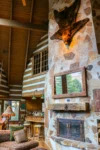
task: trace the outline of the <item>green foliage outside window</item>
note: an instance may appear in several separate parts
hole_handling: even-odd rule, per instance
[[[66,76],[67,80],[67,87],[68,93],[77,93],[82,92],[82,86],[80,81],[79,80],[72,77],[71,74],[70,74]]]

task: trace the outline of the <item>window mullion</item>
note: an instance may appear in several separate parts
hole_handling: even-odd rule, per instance
[[[42,71],[42,51],[40,54],[40,74]]]
[[[32,69],[33,67],[33,75],[35,73],[34,68],[35,70],[34,61],[34,55],[33,58],[33,64],[32,62],[33,66]]]

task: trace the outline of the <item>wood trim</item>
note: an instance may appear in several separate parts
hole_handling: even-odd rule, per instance
[[[38,43],[36,47],[38,47],[45,43],[48,43],[48,38],[44,40],[43,40]]]
[[[28,93],[26,92],[27,93],[22,93],[22,96],[23,98],[28,97],[32,97],[33,96],[33,92]],[[43,93],[44,95],[44,90],[39,90],[41,91],[37,91],[36,95],[41,96]]]
[[[5,93],[0,91],[0,98],[3,99],[4,97],[4,99],[9,96],[9,93]]]
[[[48,38],[48,33],[46,34],[43,36],[42,36],[40,40],[44,40],[47,36]]]
[[[13,96],[9,96],[9,99],[13,100],[12,101],[16,100],[14,101],[19,100],[19,101],[23,98],[19,96],[20,97],[16,96],[17,97]]]
[[[11,57],[10,59],[11,53],[11,47],[12,33],[12,28],[10,26],[9,33],[9,42],[8,55],[8,82],[9,84],[10,76],[10,64],[11,60],[10,62]],[[10,20],[12,20],[13,10],[13,0],[11,0],[11,7]]]
[[[23,7],[24,6],[26,6],[26,0],[22,0]]]
[[[86,76],[86,72],[85,67],[77,69],[74,70],[70,70],[66,72],[66,71],[61,73],[55,74],[55,76],[53,78],[53,86],[52,84],[53,90],[53,97],[54,99],[63,98],[79,97],[87,96],[87,89]],[[83,91],[80,93],[75,93],[67,94],[69,93],[58,95],[56,95],[54,91],[55,91],[55,81],[54,80],[56,76],[61,76],[65,74],[76,73],[77,72],[82,72],[82,81],[83,85],[82,83],[83,87],[82,86]]]
[[[8,83],[1,80],[1,85],[3,85],[8,86]]]
[[[29,70],[24,72],[24,75],[30,74],[32,72],[32,68]]]
[[[34,77],[27,79],[23,80],[24,83],[26,83],[30,81],[31,81],[42,78],[46,76],[46,72],[45,74],[38,75],[35,77]]]
[[[23,91],[9,91],[10,95],[12,94],[16,94],[19,95],[20,94],[21,96],[22,92]]]
[[[37,46],[36,49],[41,49],[39,48],[43,47],[48,44],[48,41],[47,41],[43,43],[42,44]]]
[[[32,77],[39,76],[40,75],[45,74],[49,71],[48,70],[43,72],[41,71],[42,65],[42,52],[43,52],[49,49],[45,49],[43,50],[42,50],[38,52],[33,53],[32,62]],[[34,55],[38,55],[36,54],[40,54],[40,73],[36,74],[34,74]]]
[[[10,76],[10,61],[11,57],[10,59],[11,53],[11,41],[12,29],[10,27],[9,34],[9,48],[8,52],[9,50],[8,57],[8,82],[9,84]]]
[[[44,83],[41,84],[40,82],[40,84],[32,86],[27,87],[23,87],[23,91],[26,90],[36,89],[44,87],[45,83],[43,84]]]
[[[28,34],[27,43],[26,51],[25,64],[25,70],[26,68],[28,55],[28,51],[29,47],[30,37],[31,32],[32,31],[28,30]],[[30,19],[30,24],[32,22],[33,14],[33,12],[34,0],[32,0],[31,6]]]
[[[9,88],[3,87],[0,86],[0,90],[2,90],[9,93]]]
[[[49,71],[46,71],[42,72],[38,74],[31,76],[33,77],[40,76],[45,74]]]
[[[26,85],[28,85],[36,83],[43,81],[45,81],[45,77],[38,79],[31,81],[30,81],[23,83],[23,87]]]
[[[37,48],[33,51],[33,55],[44,50],[47,50],[48,48],[48,44],[45,45],[40,47],[41,48],[35,47]]]
[[[11,85],[10,83],[10,88],[17,88],[21,89],[22,87],[22,85]]]
[[[40,52],[40,74],[42,71],[42,52],[44,51]]]
[[[32,30],[38,30],[47,31],[48,30],[48,26],[44,24],[37,24],[25,23],[27,24],[19,22],[14,20],[4,19],[5,18],[0,18],[0,25],[3,26],[11,27],[16,28],[25,29],[29,30],[27,29]]]
[[[38,94],[38,92],[44,91],[44,87],[40,88],[38,88],[37,92],[36,89],[27,90],[23,90],[22,92],[22,96],[23,95],[27,93],[28,94],[32,93],[33,94],[35,90]]]

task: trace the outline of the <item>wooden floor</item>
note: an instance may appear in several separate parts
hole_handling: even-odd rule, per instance
[[[45,141],[39,141],[39,147],[42,147],[48,150],[50,150],[46,144]]]
[[[39,147],[44,148],[47,150],[51,150],[50,149],[45,142],[44,139],[39,139],[39,140],[36,138],[33,137],[29,139],[34,140],[35,140],[39,142]]]

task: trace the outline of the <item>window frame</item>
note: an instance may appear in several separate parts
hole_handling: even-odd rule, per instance
[[[18,120],[9,120],[9,122],[14,123],[16,123],[20,121],[20,100],[5,100],[7,99],[3,100],[3,113],[4,111],[4,102],[7,101],[14,101],[19,102],[19,116]]]
[[[59,73],[55,75],[54,74],[52,86],[53,90],[52,98],[53,97],[55,99],[69,98],[80,97],[86,97],[87,95],[87,84],[86,80],[87,82],[86,77],[86,71],[85,67],[81,67],[83,68],[79,68],[74,70],[70,70],[66,72],[67,71],[60,73]],[[57,95],[55,91],[56,90],[55,83],[55,79],[58,75],[59,76],[63,77],[63,75],[67,75],[73,73],[78,73],[76,72],[81,72],[82,74],[82,90],[83,88],[82,92],[78,93],[68,93],[68,92]],[[65,87],[64,83],[62,81],[62,87]],[[67,85],[66,86],[67,88]]]
[[[42,71],[42,54],[44,51],[48,51],[47,47],[46,49],[42,50],[38,52],[34,52],[32,60],[32,74],[34,77],[40,75],[47,73],[49,69],[49,64],[48,66],[48,70],[44,71]],[[38,54],[40,54],[40,73],[34,74],[34,56]]]

